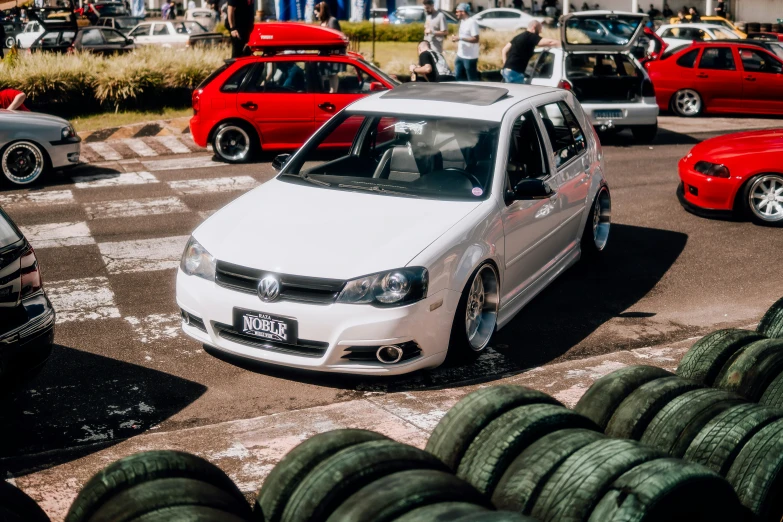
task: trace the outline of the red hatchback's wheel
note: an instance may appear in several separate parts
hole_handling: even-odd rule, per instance
[[[221,159],[230,163],[245,163],[252,160],[255,155],[258,140],[255,133],[247,124],[230,122],[221,124],[213,133],[212,144],[215,154]]]
[[[678,91],[673,95],[671,105],[674,112],[680,116],[689,117],[693,117],[699,115],[703,109],[703,102],[698,92],[691,89],[683,89]]]
[[[783,175],[779,174],[763,174],[749,181],[746,186],[744,201],[747,209],[754,220],[763,224],[783,225]]]

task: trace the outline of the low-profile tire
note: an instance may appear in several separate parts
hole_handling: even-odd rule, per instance
[[[232,121],[223,123],[216,127],[212,133],[211,142],[214,151],[217,157],[223,161],[234,164],[246,163],[252,161],[258,154],[260,147],[258,136],[253,128],[248,123]]]
[[[462,459],[457,472],[457,476],[467,481],[482,493],[491,496],[501,478],[515,458],[536,441],[549,434],[562,429],[584,429],[600,431],[591,420],[562,406],[546,404],[535,404],[516,408],[498,417],[477,435]]]
[[[594,258],[607,248],[611,226],[611,196],[609,190],[606,186],[601,186],[594,199],[583,232],[581,242],[581,252],[587,259]]]
[[[333,455],[316,466],[301,482],[290,498],[282,517],[282,522],[308,522],[318,520],[326,520],[345,500],[368,484],[384,477],[398,472],[419,469],[428,469],[449,472],[448,468],[437,458],[426,451],[391,440],[379,440],[351,446]]]
[[[772,226],[783,226],[783,195],[777,193],[783,186],[783,174],[777,173],[767,173],[756,176],[744,184],[741,194],[744,209],[747,215],[757,224]]]
[[[672,96],[671,103],[671,107],[674,113],[680,116],[687,117],[695,117],[702,113],[704,109],[704,104],[702,98],[698,92],[692,89],[681,89]]]
[[[178,478],[167,478],[142,483],[124,491],[105,503],[89,518],[89,522],[131,522],[149,513],[165,508],[180,506],[200,506],[210,508],[233,515],[241,519],[249,520],[251,513],[250,508],[246,501],[239,502],[234,496],[211,484],[192,479]]]
[[[65,518],[65,522],[87,522],[96,511],[111,498],[145,482],[171,478],[186,478],[208,483],[230,494],[237,502],[246,503],[245,498],[234,483],[221,469],[202,458],[188,453],[168,450],[157,450],[134,454],[114,462],[93,476],[81,490],[72,504]]]
[[[725,477],[736,457],[750,439],[759,431],[769,424],[783,417],[782,411],[751,403],[742,403],[723,411],[706,424],[691,443],[684,455],[686,460],[704,465],[720,475]]]
[[[24,492],[16,487],[8,483],[4,480],[0,480],[0,506],[9,512],[14,514],[18,517],[20,521],[31,522],[49,522],[49,518],[36,502]],[[5,520],[2,513],[0,513],[0,520]]]
[[[247,522],[247,518],[242,518],[227,512],[208,507],[200,506],[177,506],[175,507],[169,507],[151,512],[133,520],[133,522]]]
[[[699,340],[686,352],[677,369],[677,375],[702,383],[707,386],[712,386],[721,371],[728,362],[746,346],[751,343],[763,339],[764,335],[750,330],[732,329],[724,329],[710,333]]]
[[[772,408],[783,410],[783,371],[769,385],[764,392],[759,402],[762,405]]]
[[[714,386],[719,388],[736,393],[753,402],[758,402],[766,389],[783,370],[783,339],[764,339],[753,343],[744,348],[732,363],[723,369]]]
[[[635,441],[607,439],[594,442],[580,449],[567,458],[555,471],[544,486],[533,508],[531,515],[543,522],[574,522],[587,520],[594,507],[613,482],[626,472],[643,463],[664,457],[660,451],[645,446]]]
[[[772,305],[765,313],[756,329],[760,334],[769,338],[783,338],[783,298],[781,298]]]
[[[476,436],[497,417],[517,407],[529,404],[551,404],[563,406],[559,401],[544,393],[519,386],[509,385],[501,385],[478,390],[469,394],[451,408],[435,427],[429,438],[425,449],[445,463],[450,470],[456,472],[465,453]]]
[[[49,160],[45,150],[35,143],[27,140],[22,140],[11,143],[5,147],[0,155],[0,168],[7,183],[14,186],[30,185],[40,180],[49,170]]]
[[[757,516],[754,520],[761,522],[779,522],[783,517],[783,420],[778,420],[764,427],[747,442],[735,460],[727,475],[727,479],[737,493],[741,502]]]
[[[605,430],[606,435],[615,438],[640,440],[644,432],[649,424],[665,405],[675,398],[689,391],[703,387],[694,381],[675,376],[653,380],[641,386],[631,393],[617,408],[609,421]]]
[[[739,396],[728,391],[705,388],[687,392],[674,399],[664,406],[658,414],[652,419],[640,440],[643,444],[660,450],[673,457],[681,458],[685,453],[692,442],[707,423],[713,419],[721,412],[734,406],[746,402]]]
[[[454,520],[470,515],[474,517],[482,513],[488,512],[487,508],[474,504],[458,502],[446,502],[428,505],[411,511],[396,519],[394,522],[454,522]]]
[[[592,420],[601,430],[605,430],[609,421],[617,408],[627,396],[639,387],[656,379],[674,376],[672,373],[660,368],[651,366],[629,366],[618,370],[602,377],[595,381],[578,402],[574,410]]]
[[[259,492],[254,508],[255,521],[264,522],[279,522],[291,497],[302,481],[316,466],[340,451],[353,446],[372,441],[390,440],[383,435],[372,431],[355,429],[341,429],[318,434],[298,445],[285,455],[272,470],[265,480]]]
[[[658,130],[658,126],[657,121],[655,124],[649,125],[636,125],[631,127],[632,133],[636,142],[639,143],[645,144],[653,142],[657,134]]]
[[[711,522],[717,520],[742,521],[742,509],[731,485],[723,478],[700,465],[684,462],[678,459],[667,458],[650,461],[637,466],[619,477],[602,497],[590,515],[588,522]]]
[[[14,37],[10,36],[9,35],[6,39],[4,43],[5,47],[9,49],[13,48],[16,42],[15,41]]]
[[[492,263],[486,262],[479,266],[471,276],[461,296],[453,319],[448,351],[447,364],[456,365],[472,361],[479,357],[487,348],[496,329],[500,296],[499,289],[499,278],[496,268]]]
[[[555,432],[542,438],[531,445],[516,458],[507,469],[494,491],[492,501],[497,508],[529,515],[545,484],[558,467],[569,457],[580,449],[599,440],[606,440],[605,436],[595,431],[580,429],[569,429]]]
[[[420,507],[446,502],[464,502],[476,504],[488,508],[492,507],[487,498],[482,495],[469,484],[449,473],[435,470],[412,470],[392,474],[367,485],[349,498],[328,518],[326,522],[390,522]]]

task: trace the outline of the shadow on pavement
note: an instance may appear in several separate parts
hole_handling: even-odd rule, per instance
[[[628,147],[640,147],[670,145],[694,145],[708,138],[726,133],[728,132],[717,132],[701,134],[697,137],[660,128],[654,142],[642,144],[638,143],[634,138],[630,130],[625,130],[615,133],[603,133],[599,135],[602,146]]]
[[[42,455],[38,467],[47,468],[87,455],[125,439],[145,432],[191,404],[207,390],[203,385],[162,372],[55,344],[51,356],[39,375],[33,380],[0,399],[0,424],[3,428],[3,437],[0,446],[0,470],[13,468],[13,464],[3,458],[25,455],[25,467],[30,465],[30,455],[67,448],[75,448],[68,452],[54,452]],[[48,422],[31,422],[35,419],[47,419]]]

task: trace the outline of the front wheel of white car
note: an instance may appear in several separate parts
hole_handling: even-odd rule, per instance
[[[581,246],[582,252],[584,256],[589,256],[596,255],[604,250],[607,246],[611,225],[611,197],[607,186],[602,186],[599,190],[592,204],[591,209],[586,222],[582,237]]]
[[[46,170],[47,164],[47,159],[45,154],[38,145],[29,141],[19,141],[11,144],[4,149],[0,158],[0,168],[7,181],[15,185],[28,185],[37,181]]]
[[[449,360],[453,362],[461,362],[475,359],[486,349],[496,329],[499,304],[499,279],[497,271],[491,263],[484,263],[474,272],[462,294],[454,317],[449,346]]]

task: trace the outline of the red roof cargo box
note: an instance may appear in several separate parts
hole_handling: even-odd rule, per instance
[[[269,54],[290,50],[301,50],[334,51],[345,52],[349,42],[348,38],[341,32],[311,24],[293,23],[256,23],[249,39],[248,46],[254,51],[260,51]]]

